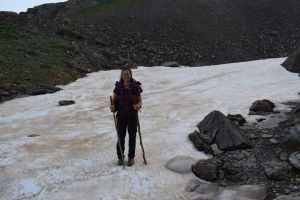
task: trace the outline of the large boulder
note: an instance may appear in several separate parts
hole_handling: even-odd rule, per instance
[[[239,128],[235,123],[228,119],[225,115],[218,111],[213,111],[204,118],[197,126],[199,130],[200,134],[205,134],[209,136],[211,138],[213,138],[213,143],[217,144],[220,150],[230,150],[244,148],[248,148],[252,146],[250,141],[245,135],[242,129]]]
[[[300,50],[293,52],[281,65],[287,70],[291,72],[300,73]]]
[[[190,156],[177,156],[173,158],[166,163],[165,167],[169,169],[174,172],[181,173],[179,174],[184,174],[191,173],[191,166],[198,161],[194,158]]]
[[[210,181],[218,180],[218,165],[217,160],[214,156],[213,158],[206,160],[201,160],[196,163],[197,164],[192,165],[192,171],[200,178],[205,180]]]
[[[262,99],[264,100],[258,100],[253,103],[250,108],[250,111],[257,112],[273,112],[273,108],[275,107],[274,103],[273,103],[270,101],[266,99]]]
[[[299,151],[292,153],[289,158],[289,160],[292,166],[299,170],[300,170],[300,151]]]
[[[285,123],[288,128],[288,130],[285,136],[284,141],[285,144],[291,147],[300,147],[300,106],[296,106],[292,111],[290,116],[289,117],[285,122]]]

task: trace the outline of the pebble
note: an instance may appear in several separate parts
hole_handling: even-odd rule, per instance
[[[270,138],[274,136],[270,134],[262,134],[262,138]]]
[[[286,189],[288,188],[284,189],[284,193],[287,194],[291,193],[290,189]]]
[[[274,139],[270,139],[270,142],[273,144],[278,144],[280,142],[278,140]]]

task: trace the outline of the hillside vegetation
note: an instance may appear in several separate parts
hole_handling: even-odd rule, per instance
[[[67,48],[70,46],[69,41],[60,37],[36,31],[28,30],[24,28],[12,25],[0,25],[0,82],[2,93],[10,94],[14,96],[25,93],[28,86],[33,82],[38,82],[51,85],[64,84],[74,80],[79,77],[78,73],[68,66],[69,59],[70,59],[67,53]]]

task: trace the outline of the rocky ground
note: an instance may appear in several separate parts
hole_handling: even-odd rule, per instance
[[[251,124],[247,123],[240,127],[251,142],[252,147],[250,148],[236,150],[227,150],[220,154],[214,153],[218,154],[204,164],[199,161],[192,170],[200,177],[218,184],[220,186],[258,185],[264,185],[266,190],[267,199],[279,199],[284,195],[289,195],[291,199],[299,199],[300,183],[300,158],[299,153],[300,139],[299,135],[300,125],[300,101],[292,102],[285,103],[293,110],[285,113],[266,113],[257,120],[257,123]],[[204,165],[210,165],[210,170],[206,171],[208,175],[202,175]],[[274,126],[274,121],[281,121],[278,125]],[[282,199],[288,199],[286,196]]]

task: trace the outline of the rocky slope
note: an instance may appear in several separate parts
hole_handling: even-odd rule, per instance
[[[0,13],[0,23],[14,25],[60,37],[69,42],[69,47],[64,49],[68,55],[62,63],[66,67],[65,71],[75,72],[77,78],[88,72],[117,68],[127,64],[149,66],[158,65],[170,61],[175,61],[182,65],[196,66],[234,62],[265,58],[286,56],[300,47],[300,2],[296,0],[246,0],[242,2],[238,0],[202,0],[196,1],[166,0],[90,0],[86,1],[80,0],[70,0],[66,2],[54,4],[47,4],[30,9],[26,12],[18,14],[12,13]],[[24,93],[24,89],[12,94],[6,90],[2,93],[8,94],[2,100],[8,99]],[[65,80],[47,83],[53,85],[68,82],[75,79],[66,78]],[[14,82],[8,89],[16,87]],[[37,80],[33,78],[29,83]],[[0,58],[6,60],[5,56]]]

